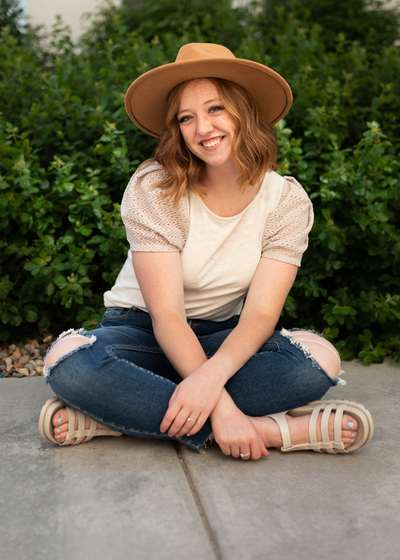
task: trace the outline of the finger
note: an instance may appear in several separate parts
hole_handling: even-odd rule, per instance
[[[190,413],[186,421],[182,427],[176,435],[176,437],[180,437],[184,435],[189,435],[189,432],[191,432],[197,421],[196,417],[193,415],[196,413]]]
[[[192,422],[190,430],[185,435],[190,436],[194,435],[200,431],[204,425],[207,419],[208,418],[206,414],[202,413],[197,419],[197,421],[193,424]]]
[[[250,444],[250,454],[248,458],[254,460],[259,460],[260,458],[263,454],[263,450],[265,450],[265,446],[260,437],[256,432],[256,437],[251,439]]]
[[[241,449],[240,451],[240,455],[239,455],[242,460],[249,460],[251,457],[251,450],[249,449],[245,450]]]
[[[187,409],[181,409],[170,426],[168,430],[168,435],[171,437],[175,437],[181,430],[184,435],[189,428],[186,424],[187,424],[188,413]]]
[[[269,454],[268,450],[266,448],[264,443],[258,433],[258,439],[254,444],[253,443],[251,456],[252,460],[256,460],[260,459],[261,456],[268,456]]]
[[[220,443],[218,443],[219,446],[224,455],[228,456],[231,455],[231,450],[230,446],[225,445]]]
[[[259,435],[258,433],[258,436],[262,453],[262,456],[268,456],[269,454],[269,452],[266,447],[263,441]]]
[[[178,403],[174,403],[169,406],[161,423],[160,428],[161,433],[163,433],[167,431],[170,427],[171,426],[180,410],[180,406]]]
[[[240,448],[236,446],[231,446],[231,453],[232,457],[236,458],[240,458]]]

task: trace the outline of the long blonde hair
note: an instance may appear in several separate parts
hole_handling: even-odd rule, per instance
[[[232,82],[217,78],[205,78],[217,87],[224,107],[235,120],[236,130],[232,148],[232,156],[240,174],[237,185],[244,189],[250,185],[255,185],[262,179],[266,172],[279,168],[276,162],[278,151],[275,131],[258,112],[256,104],[248,93],[240,86]],[[175,87],[171,92],[168,99],[168,108],[164,127],[159,137],[159,143],[153,161],[159,162],[170,176],[152,185],[164,189],[164,195],[174,197],[174,203],[176,207],[187,188],[200,194],[196,187],[202,180],[205,169],[205,163],[192,153],[187,147],[181,135],[177,116],[182,91],[188,80]]]

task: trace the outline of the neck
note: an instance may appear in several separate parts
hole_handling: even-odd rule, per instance
[[[210,190],[217,190],[221,192],[228,191],[235,191],[239,188],[237,182],[240,177],[240,173],[233,162],[228,165],[218,167],[206,166],[205,174],[203,182],[202,182],[205,189]]]

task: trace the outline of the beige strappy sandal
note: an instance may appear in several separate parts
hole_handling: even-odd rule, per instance
[[[91,440],[93,437],[102,436],[120,436],[123,434],[112,430],[98,429],[97,422],[91,420],[89,429],[85,429],[85,416],[81,413],[63,405],[57,397],[53,397],[47,401],[41,410],[39,418],[39,433],[44,440],[56,443],[61,446],[74,445]],[[53,415],[62,408],[66,408],[68,415],[68,420],[69,424],[65,442],[61,443],[54,437],[54,427],[52,423]],[[74,430],[76,414],[78,417],[78,429]],[[73,438],[76,438],[76,442],[70,443]]]
[[[311,450],[322,453],[325,449],[327,453],[335,454],[334,449],[338,450],[341,453],[348,453],[357,449],[367,444],[372,438],[374,429],[372,417],[368,410],[362,405],[354,402],[343,400],[327,400],[325,401],[314,401],[302,407],[266,416],[273,419],[278,425],[281,432],[283,444],[281,451],[286,452],[306,450]],[[311,414],[309,425],[309,443],[292,445],[288,424],[286,419],[286,415],[293,417],[305,416]],[[343,414],[348,414],[357,420],[358,425],[356,441],[346,449],[341,439],[342,421]],[[331,413],[335,413],[334,430],[334,442],[329,438],[328,422]],[[317,420],[320,413],[322,413],[321,424],[321,431],[322,441],[318,441],[317,436]]]

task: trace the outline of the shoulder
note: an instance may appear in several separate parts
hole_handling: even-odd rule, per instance
[[[149,192],[154,184],[168,177],[168,174],[162,166],[158,162],[150,161],[141,164],[135,173],[134,173],[129,182],[126,190],[132,192]]]
[[[306,191],[294,177],[288,176],[282,176],[275,172],[271,172],[267,174],[263,184],[266,194],[271,201],[270,207],[270,211],[279,213],[302,208],[312,209],[312,204]]]
[[[294,177],[288,176],[282,176],[275,171],[267,173],[267,174],[263,183],[267,191],[274,194],[279,199],[278,202],[282,202],[287,198],[298,198],[300,199],[309,200],[307,193],[298,181]]]
[[[164,195],[162,184],[156,185],[169,176],[163,167],[157,162],[153,161],[149,161],[142,164],[130,179],[124,194],[121,209],[123,214],[127,207],[134,207],[137,209],[143,206],[153,207],[156,210],[163,210],[167,209],[168,213],[176,214],[187,213],[186,207],[187,203],[186,196],[182,198],[177,208],[175,208],[173,198]]]
[[[282,177],[283,181],[283,187],[282,196],[285,197],[307,201],[311,204],[311,202],[307,193],[300,183],[293,177],[289,176],[284,176],[286,177]]]
[[[172,198],[164,195],[162,185],[158,186],[156,183],[169,176],[160,164],[156,162],[143,163],[132,177],[124,193],[121,206],[121,215],[127,231],[127,235],[132,251],[144,251],[159,252],[182,250],[188,235],[190,223],[187,199],[183,196],[176,208]]]
[[[293,218],[296,217],[301,221],[305,220],[308,222],[313,220],[313,210],[311,201],[306,191],[294,177],[287,176],[281,177],[282,183],[282,187],[280,199],[276,209],[278,215],[290,214]]]
[[[276,211],[281,211],[285,208],[300,204],[298,203],[306,204],[311,206],[311,203],[305,190],[295,178],[288,176],[282,176],[273,171],[266,174],[262,184],[262,191],[261,196],[267,205],[268,213]]]

